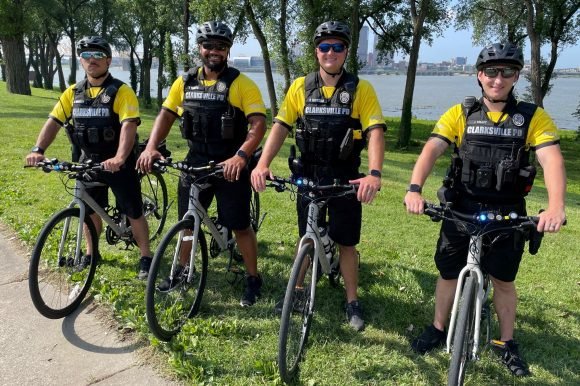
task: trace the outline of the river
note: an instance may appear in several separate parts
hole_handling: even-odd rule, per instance
[[[413,116],[421,119],[436,120],[443,112],[454,104],[461,102],[465,96],[473,95],[480,96],[480,89],[475,76],[417,76],[414,93],[413,104]],[[551,93],[544,99],[544,107],[557,124],[559,128],[564,129],[576,130],[580,127],[579,119],[572,115],[576,110],[580,99],[580,77],[560,77],[553,80],[553,87]],[[368,80],[375,87],[384,115],[388,117],[399,117],[403,99],[406,75],[362,75],[361,78]],[[266,105],[269,106],[269,100],[267,94],[266,80],[264,73],[247,72],[247,76],[254,80],[262,92]],[[117,67],[111,67],[111,74],[129,84],[129,72]],[[524,93],[528,84],[526,80],[521,78],[516,86],[516,92]],[[152,86],[151,95],[156,96],[156,89],[157,75],[156,70],[151,72],[152,77],[151,82]],[[282,79],[280,75],[274,74],[275,82],[281,83]],[[84,71],[80,70],[77,75],[79,80]],[[163,95],[166,96],[168,90],[164,90]],[[278,83],[277,90],[281,88]],[[280,101],[281,96],[277,96]]]

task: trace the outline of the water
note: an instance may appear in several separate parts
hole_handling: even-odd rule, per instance
[[[454,104],[461,103],[464,97],[470,95],[479,96],[481,91],[477,83],[477,77],[473,76],[417,76],[415,86],[412,111],[414,117],[430,120],[435,120]],[[576,111],[580,98],[580,77],[561,77],[553,80],[552,92],[544,100],[544,108],[554,120],[559,128],[575,130],[579,128],[580,124],[578,119],[571,114]],[[400,117],[406,77],[402,75],[364,75],[360,77],[369,81],[375,88],[384,115],[388,117]],[[265,103],[269,108],[269,99],[267,95],[266,79],[264,73],[247,72],[247,76],[254,80],[262,92]],[[123,71],[120,67],[111,67],[111,74],[129,84],[129,71]],[[156,96],[157,73],[155,69],[151,73],[152,97]],[[525,79],[520,78],[516,87],[517,92],[524,93],[528,83]],[[281,88],[282,78],[279,74],[274,74],[277,90]],[[77,75],[79,80],[84,74],[81,69]],[[168,89],[164,89],[163,96],[167,95]],[[282,101],[282,96],[278,94],[278,100]],[[67,71],[64,76],[69,76]]]

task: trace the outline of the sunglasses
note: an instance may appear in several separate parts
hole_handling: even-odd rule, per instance
[[[210,50],[224,51],[228,48],[227,45],[219,43],[202,43],[202,47],[206,50],[212,51]]]
[[[323,53],[327,53],[332,49],[335,53],[339,53],[343,52],[346,48],[345,44],[339,43],[335,43],[331,44],[327,43],[322,43],[318,45],[318,47],[319,51]]]
[[[83,59],[87,60],[91,58],[91,57],[95,59],[102,59],[107,57],[107,54],[103,52],[99,51],[86,51],[81,53],[80,52],[80,57]]]
[[[512,67],[499,68],[493,67],[488,67],[483,69],[484,75],[490,78],[494,78],[497,77],[500,72],[502,77],[503,78],[511,78],[515,75],[518,70]]]

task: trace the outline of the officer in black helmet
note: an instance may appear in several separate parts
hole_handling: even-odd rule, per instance
[[[464,213],[475,213],[483,209],[507,213],[514,211],[522,214],[525,210],[525,197],[531,188],[535,174],[535,168],[530,159],[530,152],[535,151],[536,157],[544,170],[544,177],[548,195],[548,208],[540,214],[537,232],[558,232],[565,219],[566,175],[555,124],[543,109],[533,104],[516,101],[513,90],[525,62],[520,48],[510,43],[496,43],[482,49],[476,61],[478,83],[482,91],[482,98],[466,97],[463,103],[455,105],[440,118],[415,165],[405,199],[406,208],[409,213],[419,214],[423,212],[424,202],[422,188],[436,161],[450,145],[454,146],[454,161],[439,196],[441,200],[453,202],[453,208]],[[514,282],[523,253],[525,240],[514,232],[508,237],[496,242],[482,263],[492,280],[494,289],[493,299],[500,326],[500,339],[491,342],[498,351],[505,365],[516,376],[529,375],[528,366],[521,356],[513,338],[517,299]],[[452,304],[459,271],[465,266],[469,237],[457,229],[457,224],[451,221],[443,221],[434,261],[440,273],[435,293],[435,314],[433,322],[412,343],[413,351],[423,354],[443,344],[445,340],[445,327]]]
[[[362,217],[362,203],[371,203],[381,185],[381,172],[384,155],[384,133],[386,126],[378,100],[371,84],[345,71],[344,66],[351,41],[351,34],[348,25],[340,21],[327,21],[317,27],[313,39],[319,70],[295,80],[288,91],[273,126],[256,169],[252,173],[252,183],[256,190],[261,191],[265,189],[266,178],[273,175],[268,167],[296,122],[296,143],[300,152],[299,162],[302,170],[292,170],[294,175],[313,178],[323,183],[331,183],[335,178],[345,183],[359,184],[357,198],[345,197],[330,201],[328,207],[329,235],[339,246],[340,266],[345,285],[347,302],[346,315],[349,326],[358,331],[364,329],[362,306],[358,298],[358,255],[356,247],[360,240]],[[308,201],[300,197],[297,203],[299,230],[301,236],[305,233]],[[362,178],[359,173],[361,151],[368,145],[368,174]],[[282,302],[278,302],[276,310],[281,312]]]
[[[186,161],[193,166],[204,166],[211,160],[224,165],[224,179],[212,180],[212,188],[201,192],[200,199],[207,207],[216,195],[219,222],[233,231],[246,267],[246,288],[240,302],[242,307],[252,306],[260,295],[262,280],[257,268],[257,243],[256,236],[250,224],[250,208],[251,190],[248,166],[249,158],[259,145],[265,133],[265,122],[266,110],[260,91],[254,82],[235,68],[228,66],[227,59],[234,39],[230,28],[221,21],[208,21],[198,27],[196,38],[203,65],[192,69],[174,82],[154,124],[148,145],[138,161],[138,168],[150,172],[153,161],[161,157],[156,147],[168,134],[181,109],[183,110],[181,131],[189,146]],[[187,212],[190,185],[183,178],[178,187],[178,210],[180,218]]]
[[[80,160],[100,162],[108,173],[103,174],[99,177],[109,186],[115,195],[117,204],[130,220],[133,234],[141,253],[140,265],[138,277],[144,280],[147,276],[151,260],[147,221],[143,215],[140,183],[135,167],[136,157],[133,150],[135,145],[137,128],[140,123],[138,100],[133,90],[121,81],[113,78],[109,71],[112,59],[112,51],[108,42],[100,36],[90,36],[80,40],[75,49],[86,75],[85,79],[70,87],[62,94],[41,131],[34,147],[26,158],[26,163],[31,166],[44,159],[44,152],[53,141],[61,126],[65,125],[74,149],[81,149]],[[88,189],[89,194],[103,207],[107,206],[108,193],[106,186]],[[99,233],[102,229],[102,222],[99,216],[93,212],[91,208],[86,208]],[[88,245],[85,258],[81,261],[90,261],[92,246]]]

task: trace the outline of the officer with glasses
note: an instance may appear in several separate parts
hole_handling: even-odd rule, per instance
[[[92,36],[81,39],[77,44],[76,51],[86,75],[85,79],[69,87],[61,96],[50,114],[39,135],[36,144],[26,158],[27,165],[34,165],[45,158],[44,154],[48,147],[54,140],[61,126],[65,127],[73,148],[73,160],[100,162],[106,172],[99,177],[113,190],[118,207],[129,217],[133,234],[141,252],[140,266],[138,278],[144,280],[147,276],[152,254],[150,249],[147,222],[142,212],[142,203],[139,178],[135,169],[136,159],[135,149],[137,134],[137,128],[140,123],[139,104],[134,91],[120,80],[113,78],[109,71],[112,59],[112,51],[108,42],[100,36]],[[107,207],[108,197],[107,187],[89,188],[89,194],[103,207]],[[102,220],[91,208],[86,208],[98,232],[102,231]],[[90,261],[92,246],[88,245],[84,261]],[[75,154],[78,149],[81,154]]]
[[[512,92],[524,65],[523,53],[520,48],[510,43],[496,43],[482,49],[476,61],[478,83],[482,91],[482,98],[466,97],[463,103],[455,105],[441,116],[414,167],[405,198],[408,213],[419,214],[423,212],[424,202],[422,188],[436,161],[450,145],[454,146],[452,164],[437,197],[443,202],[453,202],[453,207],[462,213],[475,213],[482,210],[496,210],[502,213],[525,212],[525,197],[531,188],[536,172],[530,154],[533,150],[543,170],[548,199],[547,209],[539,215],[538,232],[558,232],[565,219],[566,174],[555,123],[542,108],[530,103],[517,101]],[[494,243],[482,263],[492,279],[494,291],[493,300],[500,327],[500,339],[491,341],[503,362],[515,376],[526,376],[530,373],[527,365],[519,353],[518,347],[513,338],[517,299],[514,282],[524,249],[525,236],[515,231]],[[413,351],[423,354],[445,344],[445,327],[453,301],[458,274],[466,263],[469,236],[460,231],[457,224],[444,220],[435,254],[435,263],[440,273],[435,292],[435,313],[433,321],[411,344]]]
[[[386,126],[376,94],[370,83],[345,71],[344,66],[351,41],[350,29],[345,23],[338,21],[327,21],[317,27],[313,39],[319,70],[295,80],[289,89],[271,130],[258,165],[252,173],[252,184],[257,191],[265,190],[266,177],[273,175],[268,166],[280,149],[286,137],[296,123],[295,139],[301,156],[290,161],[293,175],[313,178],[324,184],[331,184],[336,178],[343,183],[359,184],[356,198],[349,196],[331,200],[328,206],[329,234],[339,247],[340,266],[346,289],[346,318],[352,328],[360,332],[364,327],[362,308],[358,298],[358,255],[356,247],[360,240],[362,217],[362,203],[371,204],[381,185],[381,172],[384,155],[384,134]],[[300,236],[305,233],[308,201],[300,196],[297,200],[298,223]],[[368,145],[368,172],[364,175],[359,174],[361,151]],[[276,311],[281,312],[282,300],[276,306]]]
[[[249,158],[259,145],[266,131],[265,121],[266,111],[260,91],[254,82],[235,68],[228,66],[227,60],[233,41],[233,34],[227,25],[218,21],[208,21],[199,26],[196,36],[202,65],[192,69],[174,82],[155,121],[147,147],[138,160],[138,168],[150,172],[154,160],[162,157],[156,146],[168,135],[172,125],[181,112],[181,134],[190,147],[185,161],[194,166],[203,166],[212,161],[222,164],[224,179],[213,179],[211,188],[200,193],[200,200],[207,207],[216,196],[219,222],[233,231],[246,267],[246,287],[240,301],[242,307],[252,306],[261,294],[262,279],[257,270],[257,243],[256,236],[250,224],[250,208],[251,190],[248,166]],[[190,186],[186,179],[181,179],[178,188],[178,210],[180,218],[187,212]]]

